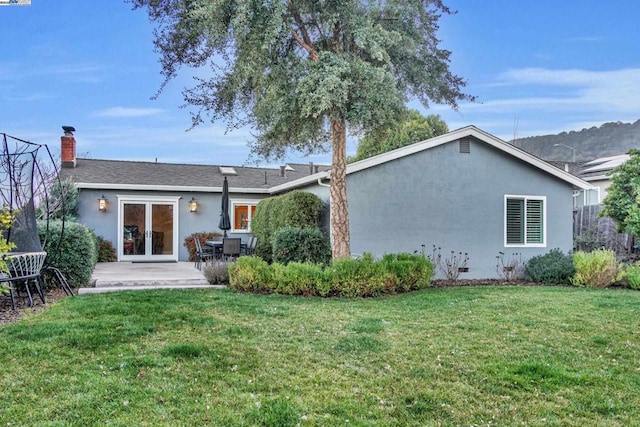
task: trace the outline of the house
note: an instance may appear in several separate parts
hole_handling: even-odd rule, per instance
[[[565,253],[573,249],[573,191],[591,189],[590,184],[473,126],[468,126],[443,135],[348,165],[347,178],[351,247],[353,253],[370,252],[378,256],[393,252],[426,250],[429,254],[434,246],[446,257],[452,252],[469,254],[468,271],[461,276],[468,278],[498,278],[496,258],[502,251],[506,262],[515,257],[524,261],[558,247]],[[293,188],[304,188],[320,194],[318,176],[309,176],[270,189],[275,193]]]
[[[627,162],[631,156],[627,154],[603,157],[582,163],[576,173],[579,177],[594,186],[590,189],[576,192],[574,196],[574,205],[576,213],[574,219],[574,236],[577,244],[576,248],[582,250],[591,250],[595,247],[604,247],[614,251],[620,256],[632,253],[636,250],[633,234],[619,233],[616,222],[611,217],[601,217],[602,203],[607,195],[609,186],[613,183],[611,173],[613,169]]]
[[[439,247],[445,256],[452,251],[469,254],[467,278],[496,278],[496,257],[502,252],[508,257],[517,252],[524,260],[559,247],[563,252],[572,250],[572,233],[573,191],[592,188],[590,184],[473,126],[468,126],[443,135],[348,165],[347,184],[352,253],[370,252],[378,256],[391,252],[431,250],[432,246]],[[166,164],[82,159],[75,159],[75,148],[65,150],[65,135],[62,139],[63,167],[61,176],[71,178],[79,189],[79,220],[94,229],[96,233],[116,243],[119,260],[184,260],[188,256],[182,245],[184,237],[194,232],[217,229],[222,180],[225,175],[229,178],[231,197],[232,235],[246,235],[255,206],[262,198],[298,189],[312,192],[329,201],[330,170],[308,165],[292,165],[275,169]],[[106,210],[98,211],[98,201],[101,197],[108,200]],[[143,244],[125,245],[134,233]],[[197,212],[188,212],[191,197],[197,202]]]
[[[580,193],[581,198],[578,202],[578,206],[583,206],[594,205],[602,203],[607,194],[607,190],[611,183],[611,179],[610,172],[615,168],[625,163],[630,157],[627,153],[621,155],[598,158],[584,163],[578,173],[578,176],[593,186],[592,190],[586,191]]]
[[[118,261],[183,261],[188,259],[188,251],[183,245],[184,239],[192,233],[217,230],[221,207],[222,184],[225,176],[229,181],[231,229],[227,235],[241,238],[246,241],[250,233],[250,223],[257,204],[260,200],[271,195],[270,188],[312,174],[328,170],[327,166],[308,164],[285,165],[277,169],[271,168],[182,164],[77,158],[75,136],[67,129],[61,139],[61,161],[60,178],[71,180],[78,189],[78,221],[93,229],[96,234],[112,242],[115,246]]]

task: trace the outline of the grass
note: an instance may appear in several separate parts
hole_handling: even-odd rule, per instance
[[[49,310],[0,329],[0,425],[228,426],[376,426],[519,425],[614,426],[634,425],[640,416],[640,293],[634,291],[548,287],[469,287],[428,290],[400,296],[361,300],[319,299],[237,294],[227,291],[152,291],[95,295],[64,299]]]

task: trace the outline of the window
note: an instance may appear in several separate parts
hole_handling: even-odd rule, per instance
[[[256,209],[257,201],[232,201],[232,213],[231,211],[232,219],[232,231],[246,232],[250,232],[250,223]]]
[[[505,196],[505,246],[529,246],[544,247],[546,244],[546,197],[524,196]]]

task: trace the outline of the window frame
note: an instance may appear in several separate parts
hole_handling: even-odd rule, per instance
[[[230,199],[230,216],[231,228],[230,232],[237,233],[251,233],[252,212],[251,208],[257,206],[260,200],[242,199]],[[248,214],[248,226],[246,229],[242,228],[237,229],[235,228],[236,220],[235,216],[236,214],[236,206],[246,206]]]
[[[503,211],[504,235],[504,247],[547,247],[547,200],[546,196],[519,195],[507,194],[504,196]],[[508,233],[507,212],[508,200],[522,200],[524,208],[523,223],[523,243],[508,243]],[[528,221],[527,202],[531,200],[542,201],[542,243],[527,243],[527,228]]]

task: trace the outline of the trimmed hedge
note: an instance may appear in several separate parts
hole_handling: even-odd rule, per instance
[[[88,286],[98,256],[97,251],[96,235],[88,227],[76,222],[65,222],[63,231],[62,221],[55,220],[49,222],[49,228],[44,249],[48,254],[44,265],[58,268],[72,287]],[[46,222],[40,221],[37,226],[41,242],[45,240]]]
[[[273,253],[272,260],[276,263],[287,264],[291,262],[322,264],[327,264],[331,259],[331,250],[329,238],[318,228],[307,228],[285,227],[276,231],[272,239]]]
[[[372,297],[381,295],[401,293],[425,288],[430,286],[435,267],[429,259],[421,255],[402,253],[385,255],[381,260],[375,260],[371,254],[365,254],[359,259],[342,258],[334,261],[325,268],[317,264],[292,262],[286,265],[275,263],[271,265],[257,257],[241,257],[229,267],[229,278],[230,288],[238,292],[275,293],[290,295],[333,297]]]
[[[255,254],[271,263],[273,254],[272,239],[278,230],[285,227],[310,228],[319,228],[321,224],[321,216],[324,203],[319,197],[311,193],[297,190],[283,195],[264,199],[259,202],[251,222],[251,229],[253,234],[259,238]]]

